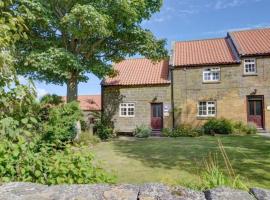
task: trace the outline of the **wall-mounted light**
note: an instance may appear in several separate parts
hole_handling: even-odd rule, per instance
[[[157,96],[155,96],[152,101],[153,102],[157,101]]]
[[[250,95],[256,95],[257,93],[257,89],[254,89],[253,93],[252,91]]]

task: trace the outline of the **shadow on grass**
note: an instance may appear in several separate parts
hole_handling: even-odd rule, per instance
[[[228,136],[208,137],[195,138],[165,138],[161,139],[155,138],[135,140],[136,141],[122,140],[117,140],[113,142],[113,147],[115,152],[130,158],[138,160],[146,166],[153,168],[157,168],[186,170],[191,173],[198,173],[202,168],[203,159],[206,158],[209,153],[219,152],[217,140],[221,139],[222,142],[237,174],[239,174],[246,178],[253,183],[270,188],[270,139],[258,136]],[[221,156],[219,156],[219,163],[225,170],[225,167]]]

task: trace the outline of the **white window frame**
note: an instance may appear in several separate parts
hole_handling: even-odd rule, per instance
[[[207,68],[204,68],[203,71],[203,82],[219,82],[221,78],[221,72],[220,67],[211,67]],[[218,73],[217,72],[219,73],[219,79],[214,79],[215,75],[214,77],[214,73]],[[209,80],[205,79],[206,74],[208,74],[210,78]]]
[[[254,58],[246,58],[248,59],[244,59],[244,74],[247,75],[255,75],[257,74],[257,70],[256,59]],[[256,71],[248,71],[247,73],[246,69],[253,66],[248,66],[250,65],[254,65],[254,70]]]
[[[197,116],[200,117],[216,117],[217,111],[217,106],[216,101],[199,101],[198,104],[197,108],[198,106]],[[206,114],[202,114],[200,113],[201,107],[202,106],[201,103],[205,103],[205,108]],[[215,111],[214,114],[210,112],[214,110]],[[215,108],[211,110],[210,108]]]
[[[135,117],[135,103],[130,102],[126,102],[124,103],[120,103],[119,108],[119,116],[122,117],[126,117],[128,118]],[[129,109],[133,109],[133,114],[131,114],[129,113]],[[125,109],[125,114],[123,114],[122,109]]]

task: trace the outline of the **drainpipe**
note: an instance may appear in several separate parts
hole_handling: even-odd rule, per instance
[[[101,85],[101,118],[103,118],[104,112],[104,85],[102,80]]]
[[[174,101],[174,75],[173,77],[174,66],[170,65],[170,69],[171,81],[171,102],[172,118],[172,127],[174,130],[175,126],[175,116]]]

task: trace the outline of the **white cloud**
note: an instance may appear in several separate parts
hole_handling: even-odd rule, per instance
[[[160,11],[160,12],[155,14],[150,21],[143,21],[143,24],[147,24],[155,22],[157,23],[161,23],[166,22],[173,19],[173,18],[180,17],[184,18],[194,14],[198,13],[200,7],[193,3],[188,0],[174,1],[166,0],[168,1],[164,1],[164,4]]]
[[[224,37],[226,33],[229,32],[239,31],[252,29],[261,28],[268,28],[270,27],[270,23],[261,23],[257,24],[250,24],[246,26],[242,27],[237,27],[225,29],[223,29],[215,31],[204,32],[203,35],[224,35]]]
[[[214,5],[214,9],[220,10],[221,9],[225,9],[231,7],[235,7],[241,5],[243,2],[243,0],[218,0]]]
[[[212,4],[207,5],[210,7],[212,7],[216,10],[218,10],[230,8],[236,7],[244,4],[255,2],[259,2],[262,0],[217,0]]]

